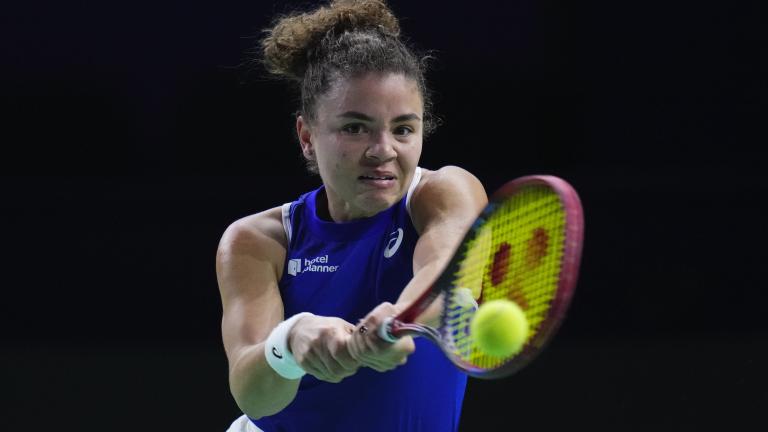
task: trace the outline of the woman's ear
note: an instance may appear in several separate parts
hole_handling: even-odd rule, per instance
[[[310,125],[303,116],[299,115],[296,121],[296,129],[303,156],[309,160],[314,160],[314,148],[312,142],[312,133]]]

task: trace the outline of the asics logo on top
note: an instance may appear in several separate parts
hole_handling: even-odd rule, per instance
[[[395,237],[391,237],[387,245],[384,250],[384,257],[389,258],[393,256],[397,251],[403,239],[403,228],[398,228],[397,230],[392,232],[390,236],[397,236]]]
[[[337,265],[328,265],[329,259],[328,254],[310,259],[300,259],[302,258],[290,259],[288,262],[288,274],[295,277],[299,273],[310,273],[308,272],[325,273],[334,272],[338,270],[339,266]]]

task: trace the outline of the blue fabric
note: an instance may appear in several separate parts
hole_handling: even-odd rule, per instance
[[[325,316],[337,316],[355,324],[376,306],[385,301],[395,303],[402,290],[412,277],[413,253],[418,236],[406,209],[405,198],[391,208],[372,217],[345,223],[326,222],[317,217],[315,199],[324,199],[323,187],[302,196],[291,205],[292,234],[283,275],[279,284],[287,318],[297,313],[306,311]],[[302,378],[297,396],[291,404],[275,415],[252,421],[266,432],[319,431],[399,431],[444,432],[457,430],[467,377],[447,360],[437,347],[425,339],[416,338],[416,352],[408,358],[408,364],[382,374],[366,367],[337,384],[320,381],[309,375]],[[386,258],[386,250],[395,252]]]

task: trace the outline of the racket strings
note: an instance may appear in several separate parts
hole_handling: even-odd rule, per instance
[[[559,196],[545,186],[530,186],[503,202],[489,206],[484,216],[474,228],[474,237],[467,244],[459,259],[459,263],[444,311],[443,322],[443,334],[447,335],[456,356],[475,367],[493,369],[509,361],[512,356],[506,358],[490,356],[478,350],[470,333],[470,324],[479,303],[500,299],[508,299],[518,304],[524,310],[529,326],[528,344],[534,339],[541,324],[545,320],[557,290],[564,247],[565,214]]]

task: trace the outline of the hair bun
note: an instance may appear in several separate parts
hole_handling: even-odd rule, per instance
[[[274,26],[266,31],[267,36],[261,41],[265,66],[272,73],[296,80],[302,80],[307,66],[307,55],[310,49],[329,32],[342,33],[348,31],[375,29],[391,36],[398,36],[400,32],[398,20],[383,0],[334,0],[327,6],[323,6],[311,12],[293,14],[280,18]]]

